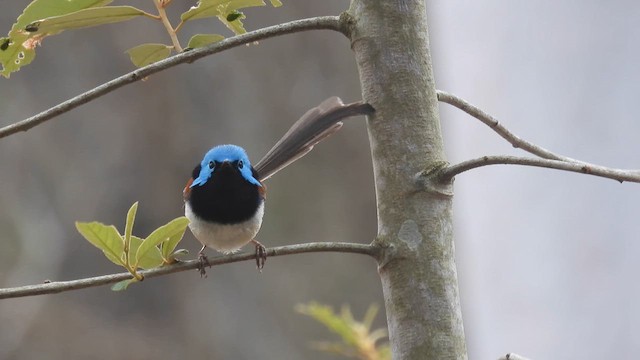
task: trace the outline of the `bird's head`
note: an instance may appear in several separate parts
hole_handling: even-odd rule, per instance
[[[206,153],[200,164],[200,169],[199,174],[193,174],[193,181],[189,187],[191,188],[203,185],[218,171],[222,171],[226,169],[232,169],[239,172],[246,181],[257,186],[262,187],[260,181],[254,177],[249,159],[244,149],[235,145],[220,145],[213,148]]]

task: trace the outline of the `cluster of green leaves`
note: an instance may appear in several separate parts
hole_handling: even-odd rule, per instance
[[[387,330],[382,328],[371,331],[371,326],[378,312],[378,306],[372,305],[368,308],[362,321],[355,320],[348,306],[343,306],[339,314],[337,313],[329,306],[313,303],[305,304],[300,304],[296,306],[296,311],[302,314],[309,316],[322,324],[342,338],[342,342],[314,342],[313,347],[319,350],[341,355],[347,357],[365,360],[391,360],[391,351],[388,343],[376,345],[379,340],[387,336]]]
[[[187,21],[206,18],[217,18],[236,34],[241,34],[246,32],[242,22],[246,17],[239,9],[266,5],[264,0],[200,0],[191,8],[180,16],[181,21],[175,29],[171,26],[164,10],[173,0],[152,0],[158,11],[158,15],[151,14],[132,6],[107,6],[114,0],[33,0],[17,19],[6,37],[0,38],[0,75],[8,78],[11,73],[32,62],[35,57],[35,48],[47,37],[64,31],[125,21],[141,17],[162,21],[173,40],[173,45],[157,44],[143,44],[127,51],[133,63],[137,66],[144,66],[168,57],[174,51],[182,50],[177,39],[176,34]],[[216,34],[195,34],[189,41],[187,48],[198,48],[222,40],[224,36]],[[273,7],[277,7],[283,5],[279,0],[269,0]]]
[[[111,287],[115,291],[124,290],[129,285],[134,282],[143,280],[143,276],[139,273],[137,269],[148,269],[177,262],[176,257],[187,253],[185,249],[175,250],[177,245],[181,240],[190,221],[184,217],[179,217],[153,231],[149,236],[144,239],[132,235],[133,227],[138,206],[137,202],[132,205],[127,214],[124,235],[121,235],[115,226],[107,225],[97,222],[76,222],[76,228],[89,242],[101,250],[108,259],[117,265],[122,266],[133,275],[132,279],[120,282]]]

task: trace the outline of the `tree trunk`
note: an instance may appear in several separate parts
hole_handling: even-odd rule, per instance
[[[385,250],[378,264],[383,288],[393,359],[467,359],[466,348],[459,300],[453,239],[452,210],[452,184],[440,184],[430,180],[428,174],[444,165],[446,161],[440,127],[438,105],[430,55],[425,4],[424,0],[352,0],[349,12],[343,15],[348,19],[348,29],[359,71],[364,100],[373,105],[377,112],[367,120],[373,161],[378,211],[378,234],[375,242]]]

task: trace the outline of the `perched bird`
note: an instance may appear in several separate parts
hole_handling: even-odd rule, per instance
[[[225,254],[234,252],[252,241],[256,246],[256,261],[258,268],[262,269],[266,260],[266,248],[255,239],[262,222],[266,192],[264,181],[283,168],[311,151],[314,145],[339,130],[342,125],[341,120],[347,117],[370,114],[374,111],[370,105],[360,102],[344,105],[339,97],[331,97],[303,115],[254,167],[251,163],[244,149],[235,145],[219,145],[208,151],[202,160],[193,170],[191,179],[187,183],[183,191],[185,206],[185,215],[190,221],[189,227],[196,238],[203,246],[199,253],[199,258],[203,263],[201,274],[207,259],[203,252],[208,246]]]

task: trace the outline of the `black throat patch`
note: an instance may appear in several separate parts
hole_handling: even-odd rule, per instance
[[[206,183],[191,188],[189,202],[195,215],[204,220],[224,224],[234,224],[246,221],[253,217],[264,200],[257,186],[244,179],[235,164],[216,168]],[[193,179],[197,178],[202,167],[198,165],[193,171]],[[252,167],[252,172],[255,178],[259,178]]]

